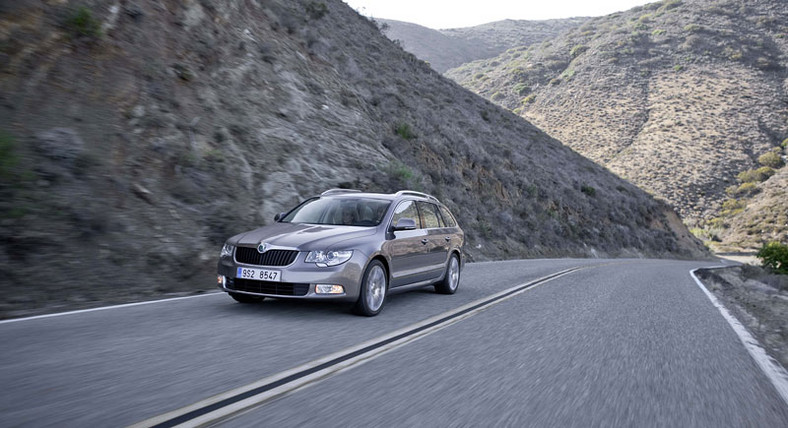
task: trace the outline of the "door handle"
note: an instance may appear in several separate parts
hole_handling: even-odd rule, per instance
[[[421,243],[426,245],[429,242],[428,239],[425,238],[421,240]]]

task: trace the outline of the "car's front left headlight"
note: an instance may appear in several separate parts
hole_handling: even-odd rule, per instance
[[[232,244],[225,243],[221,250],[220,257],[232,257],[235,246],[231,245]]]
[[[305,262],[310,263],[314,263],[319,267],[323,267],[336,266],[346,262],[352,257],[353,251],[351,250],[346,250],[344,251],[310,251],[305,258]]]

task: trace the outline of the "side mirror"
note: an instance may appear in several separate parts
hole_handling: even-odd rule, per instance
[[[397,222],[393,227],[394,231],[407,230],[413,230],[417,229],[416,223],[414,219],[410,218],[400,218]]]
[[[285,217],[286,213],[284,212],[279,212],[281,213],[277,213],[274,217],[274,221],[277,222],[283,218]]]

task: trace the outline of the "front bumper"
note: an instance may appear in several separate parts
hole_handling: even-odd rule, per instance
[[[359,295],[362,276],[367,263],[367,257],[359,251],[354,251],[352,258],[341,265],[323,268],[317,266],[313,263],[303,262],[307,252],[300,252],[292,264],[285,266],[263,266],[238,263],[233,257],[221,257],[218,264],[218,273],[220,282],[217,287],[227,292],[269,297],[284,298],[356,301]],[[281,272],[280,277],[281,281],[273,282],[236,278],[236,274],[239,267],[273,270]],[[315,288],[317,284],[338,285],[344,287],[344,294],[317,294]]]

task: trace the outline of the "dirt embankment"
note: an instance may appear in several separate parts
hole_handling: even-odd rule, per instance
[[[770,274],[761,268],[749,265],[712,269],[702,269],[697,271],[698,276],[706,286],[758,340],[765,347],[767,352],[784,366],[788,368],[788,276]]]

